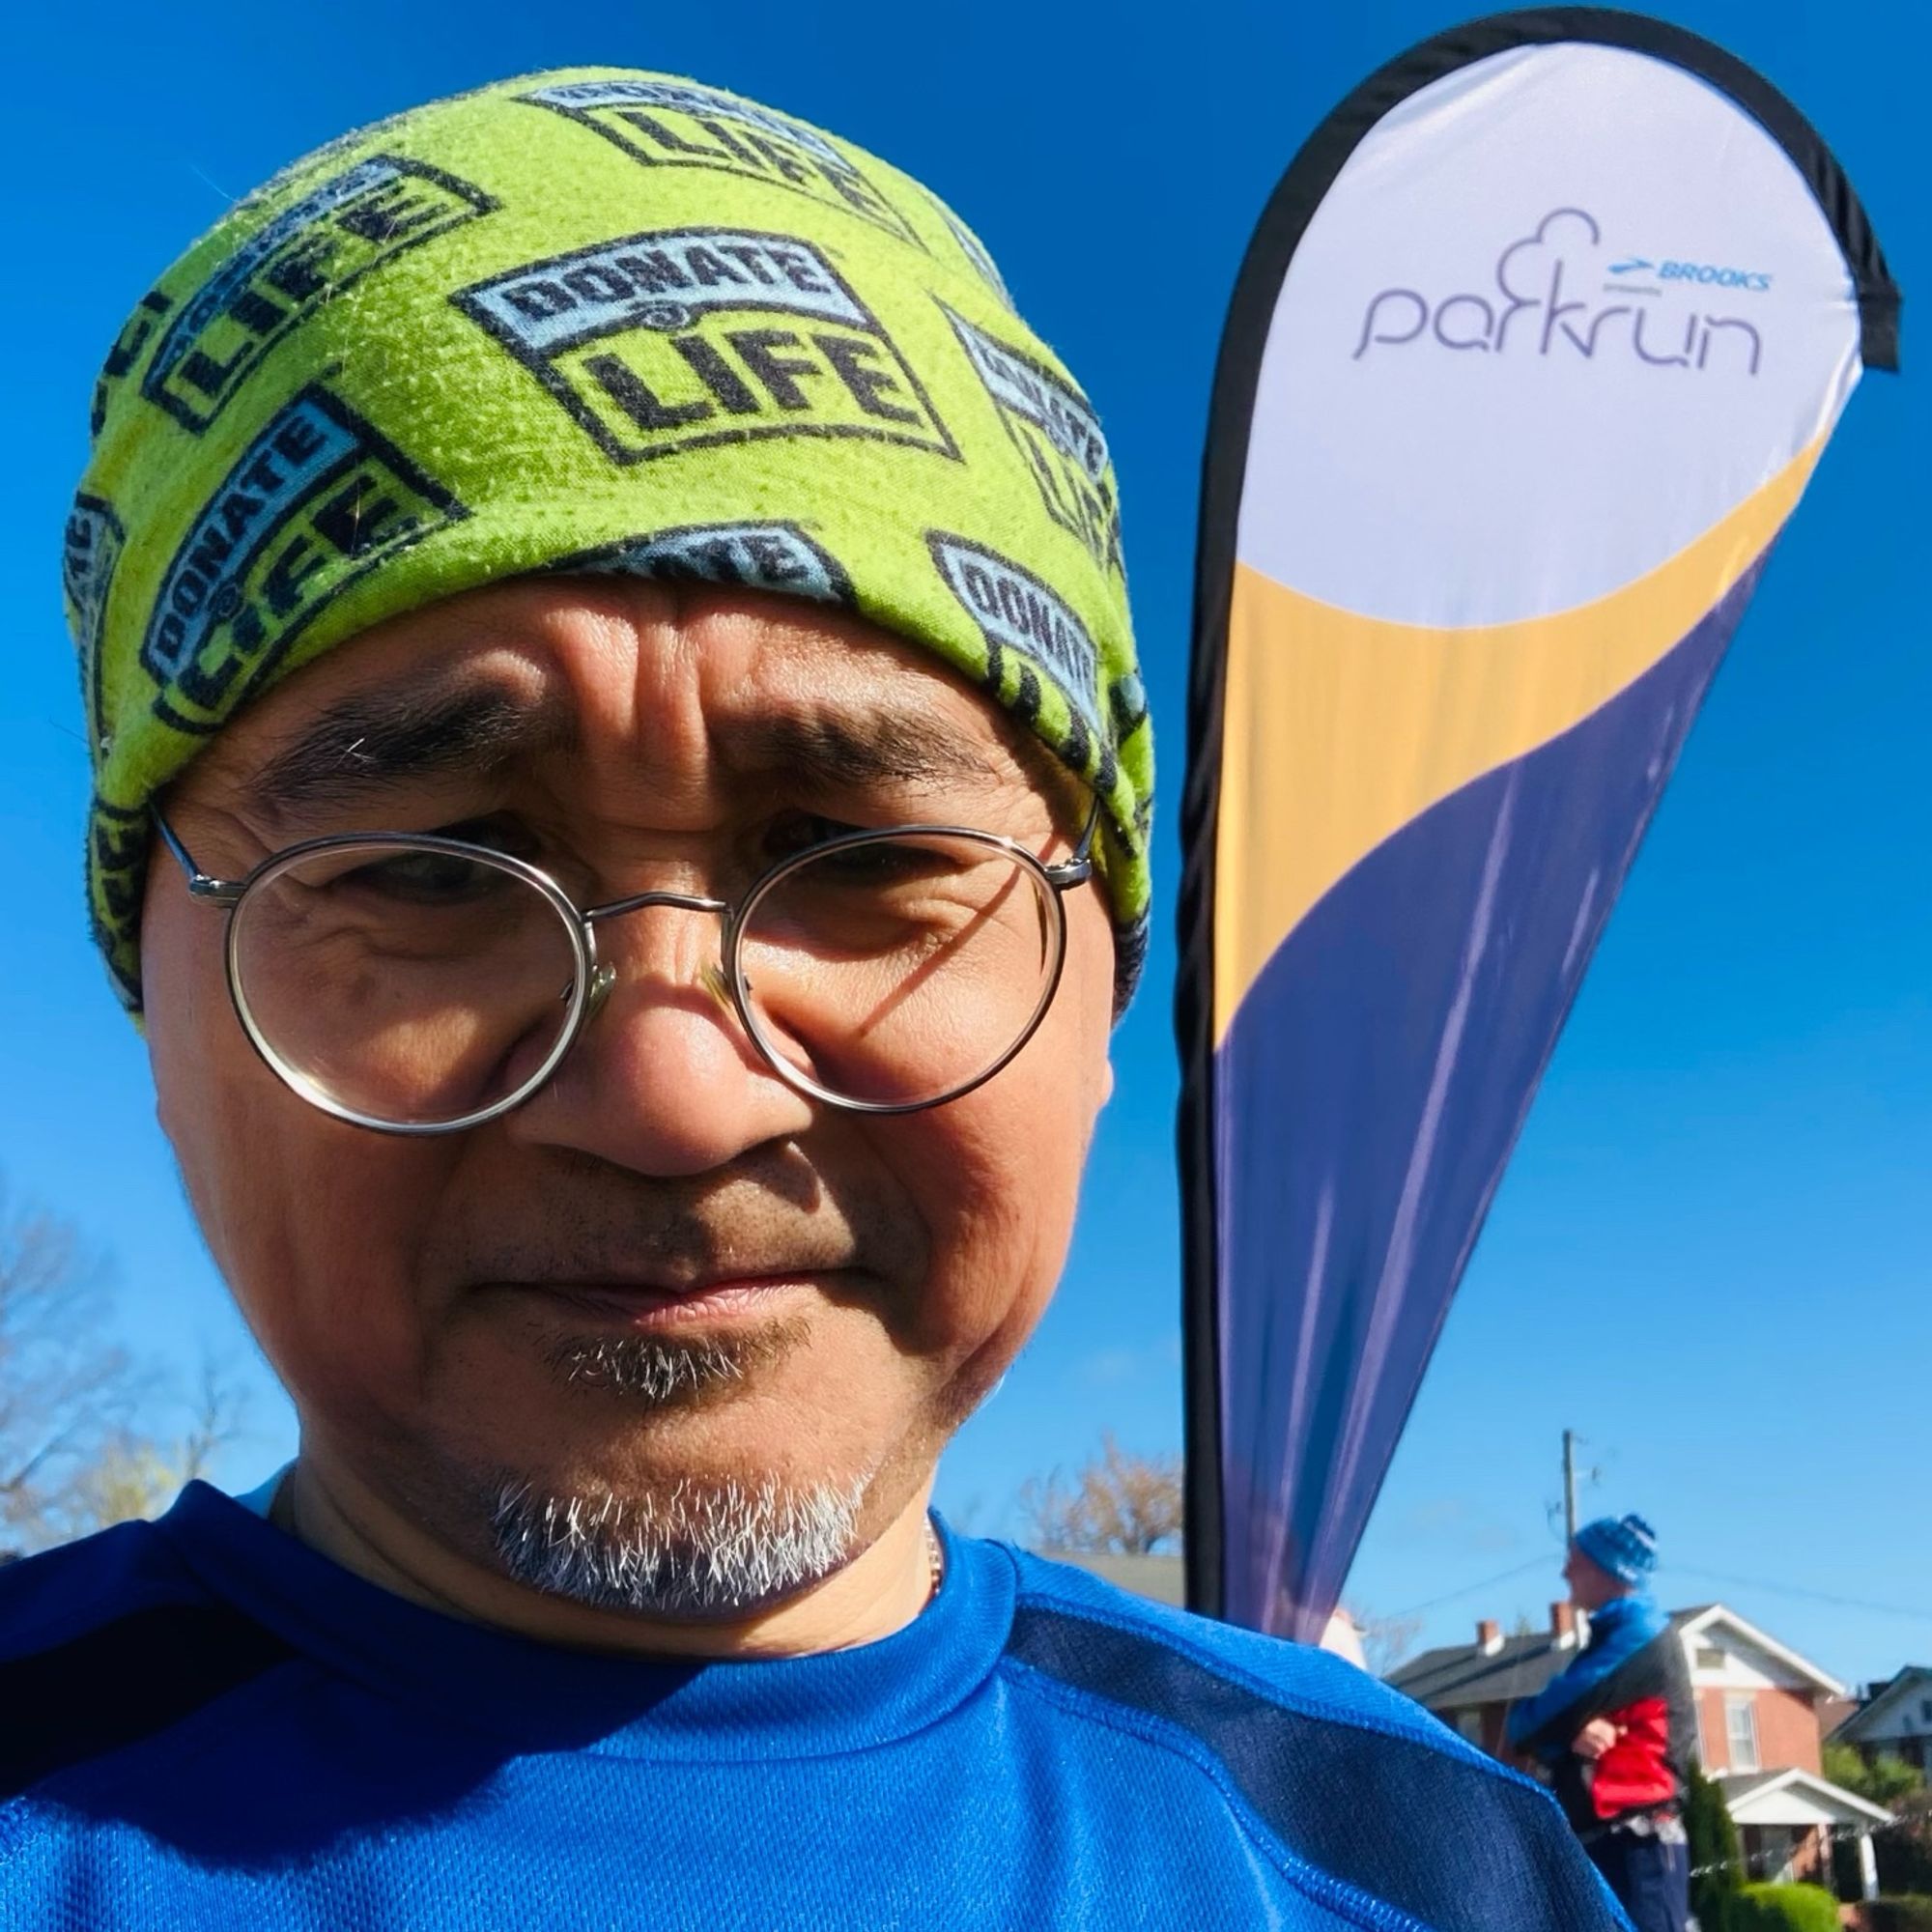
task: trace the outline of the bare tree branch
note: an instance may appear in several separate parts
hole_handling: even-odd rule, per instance
[[[1424,1620],[1418,1615],[1380,1617],[1363,1606],[1351,1605],[1344,1606],[1358,1632],[1366,1666],[1376,1677],[1384,1677],[1407,1657],[1421,1634]]]
[[[164,1506],[184,1481],[205,1473],[214,1454],[242,1432],[242,1385],[222,1363],[205,1362],[187,1428],[176,1443],[158,1442],[141,1424],[168,1396],[164,1378],[137,1365],[111,1337],[111,1299],[105,1264],[85,1249],[75,1226],[43,1210],[10,1203],[0,1185],[0,1550],[30,1551]]]
[[[1122,1450],[1111,1434],[1105,1434],[1099,1455],[1090,1459],[1068,1482],[1056,1470],[1046,1477],[1029,1479],[1016,1499],[1029,1544],[1043,1549],[1090,1553],[1151,1554],[1178,1542],[1182,1532],[1182,1460],[1178,1454],[1141,1458]]]
[[[246,1434],[248,1395],[230,1361],[206,1355],[202,1362],[196,1400],[189,1427],[181,1439],[177,1458],[181,1482],[205,1478],[216,1453]]]

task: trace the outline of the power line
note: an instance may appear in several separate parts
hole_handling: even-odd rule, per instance
[[[1395,1617],[1404,1618],[1418,1615],[1522,1576],[1533,1570],[1547,1570],[1550,1565],[1551,1558],[1546,1553],[1493,1576],[1394,1613]]]
[[[1789,1599],[1812,1602],[1833,1607],[1900,1618],[1932,1627],[1932,1606],[1906,1606],[1773,1581],[1674,1561],[1668,1566],[1672,1573]],[[1445,1593],[1393,1613],[1397,1617],[1417,1616],[1548,1566],[1552,1559],[1546,1553],[1488,1577]]]
[[[1719,1572],[1697,1566],[1672,1563],[1671,1570],[1736,1587],[1762,1591],[1769,1594],[1814,1602],[1837,1607],[1905,1618],[1932,1626],[1932,1609],[1885,1604]]]
[[[1885,1604],[1679,1563],[1671,1563],[1671,1572],[1782,1597],[1813,1602],[1835,1607],[1902,1618],[1932,1626],[1932,1609]],[[1550,1560],[1546,1553],[1505,1571],[1392,1613],[1397,1619],[1420,1615],[1504,1583],[1535,1570],[1548,1568]]]

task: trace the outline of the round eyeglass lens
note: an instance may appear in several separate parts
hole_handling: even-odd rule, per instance
[[[374,1123],[420,1129],[462,1122],[517,1099],[548,1073],[581,1007],[582,960],[575,928],[563,905],[530,878],[483,853],[374,838],[294,853],[251,883],[236,909],[229,936],[229,968],[238,1007],[259,1048],[291,1086],[329,1110]]]
[[[1057,895],[1039,867],[994,838],[951,833],[904,833],[829,845],[803,856],[768,880],[743,913],[738,959],[747,1014],[764,1051],[793,1070],[804,1085],[829,1097],[878,1108],[912,1107],[952,1096],[996,1069],[1030,1034],[1052,996],[1062,961],[1063,926]]]

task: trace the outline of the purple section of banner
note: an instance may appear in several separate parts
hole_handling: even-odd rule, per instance
[[[1215,1056],[1225,1615],[1236,1623],[1314,1641],[1336,1603],[1451,1299],[1565,1017],[1656,804],[1762,568],[1762,557],[1705,618],[1642,677],[1559,738],[1466,785],[1404,827],[1350,870],[1289,935],[1251,986]]]

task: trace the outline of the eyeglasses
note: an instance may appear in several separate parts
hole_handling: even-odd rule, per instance
[[[308,839],[269,856],[238,882],[206,875],[158,811],[154,820],[196,900],[227,910],[226,975],[236,1013],[259,1055],[294,1093],[333,1117],[377,1131],[412,1135],[457,1132],[499,1117],[532,1097],[554,1072],[612,992],[618,972],[598,958],[597,926],[650,908],[712,915],[724,922],[720,960],[701,977],[774,1070],[799,1093],[864,1114],[898,1114],[939,1105],[981,1086],[1015,1057],[1040,1024],[1057,991],[1066,951],[1064,895],[1092,878],[1097,806],[1068,861],[1049,865],[1009,837],[953,825],[919,824],[837,836],[785,858],[761,875],[739,901],[653,891],[581,909],[548,871],[486,845],[419,834],[359,833]]]

